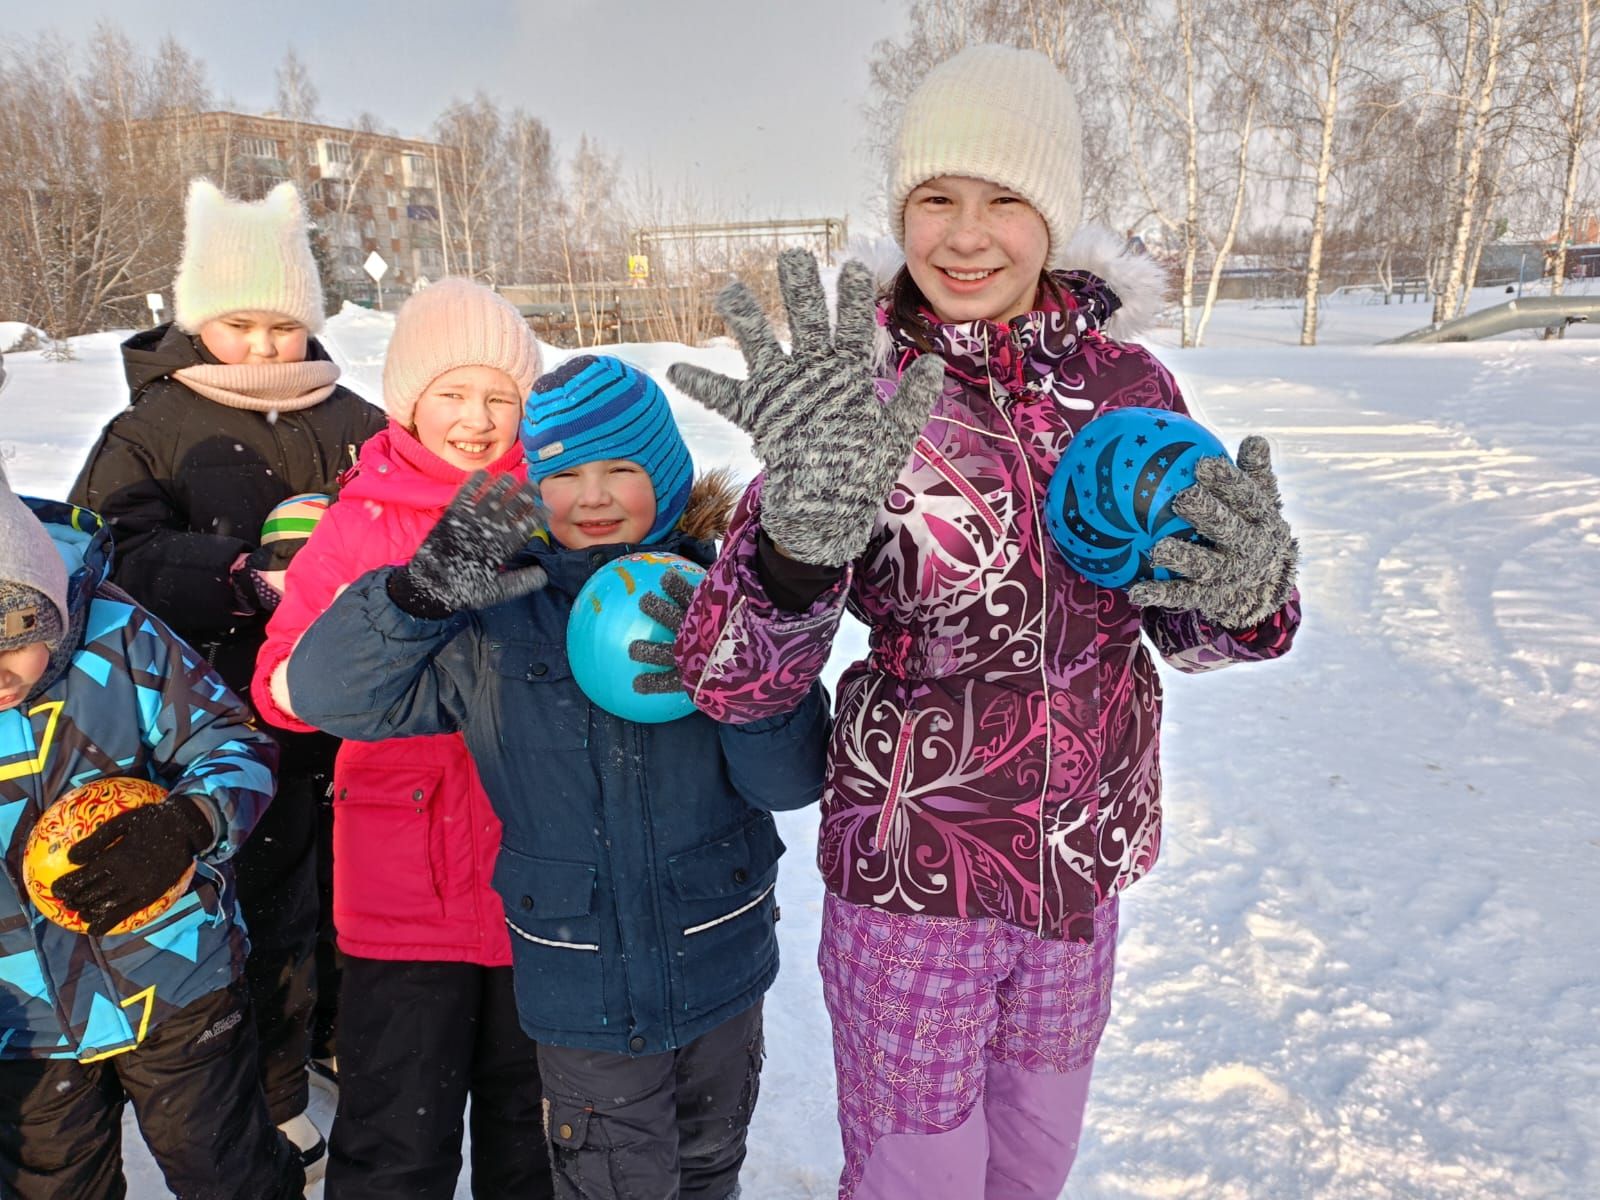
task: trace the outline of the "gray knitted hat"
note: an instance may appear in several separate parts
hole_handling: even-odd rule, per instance
[[[54,650],[67,625],[68,576],[62,557],[44,526],[11,490],[4,476],[0,471],[0,653],[41,641]]]

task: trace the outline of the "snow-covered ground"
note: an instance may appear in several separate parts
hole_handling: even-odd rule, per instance
[[[1194,678],[1167,675],[1165,848],[1158,869],[1125,898],[1115,1009],[1103,1050],[1070,1200],[1475,1200],[1489,1196],[1576,1200],[1600,1195],[1600,934],[1592,915],[1600,899],[1600,731],[1600,331],[1577,329],[1562,343],[1522,334],[1465,345],[1377,347],[1372,343],[1425,323],[1426,307],[1330,300],[1318,349],[1297,348],[1298,308],[1221,305],[1202,350],[1178,351],[1167,329],[1152,338],[1204,418],[1231,445],[1253,430],[1272,438],[1289,510],[1304,550],[1305,629],[1282,662]],[[750,1200],[831,1197],[839,1163],[827,1026],[814,959],[820,912],[813,814],[780,819],[790,851],[780,885],[785,968],[767,1003],[769,1057],[744,1181]],[[77,338],[75,362],[8,354],[12,382],[0,400],[0,452],[19,491],[64,494],[102,423],[124,403],[114,334]],[[350,310],[331,321],[327,341],[356,388],[375,399],[391,317]],[[754,469],[743,437],[686,401],[676,407],[699,461]],[[616,348],[659,377],[678,358],[736,370],[736,351],[654,345]],[[166,1196],[129,1122],[128,1155],[134,1200]],[[841,637],[835,667],[862,649],[854,627]],[[1508,299],[1489,290],[1474,296],[1474,308]]]

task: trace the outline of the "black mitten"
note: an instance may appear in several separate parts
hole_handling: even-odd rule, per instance
[[[1281,607],[1294,587],[1299,548],[1281,511],[1281,501],[1266,439],[1253,434],[1241,442],[1236,467],[1220,456],[1201,460],[1196,467],[1196,483],[1174,498],[1173,508],[1212,544],[1208,547],[1176,537],[1163,538],[1151,551],[1151,563],[1180,573],[1181,579],[1140,582],[1130,589],[1130,599],[1137,605],[1194,611],[1227,629],[1240,630],[1254,626]]]
[[[487,608],[543,588],[549,580],[544,570],[536,565],[504,572],[500,568],[527,543],[541,525],[543,509],[535,485],[504,474],[490,481],[487,471],[478,471],[468,478],[408,564],[391,575],[385,588],[396,605],[416,617],[439,620],[455,612]]]
[[[635,662],[670,668],[666,671],[648,671],[637,674],[632,682],[633,691],[642,694],[665,694],[684,690],[682,679],[676,663],[673,642],[660,642],[647,639],[638,639],[629,644],[628,655]],[[640,609],[675,635],[681,627],[695,588],[678,570],[668,570],[662,578],[663,596],[653,592],[646,593],[640,600]]]
[[[114,817],[68,849],[68,860],[78,868],[63,875],[54,884],[55,896],[81,916],[92,936],[102,936],[134,913],[159,899],[215,840],[212,823],[195,798],[175,793],[161,803],[128,810]]]

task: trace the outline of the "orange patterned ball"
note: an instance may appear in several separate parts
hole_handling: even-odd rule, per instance
[[[46,809],[32,829],[23,852],[23,881],[35,905],[46,918],[69,931],[87,932],[88,924],[54,895],[55,880],[77,867],[67,859],[70,848],[119,813],[165,800],[167,793],[158,783],[131,777],[104,777],[75,788]],[[161,897],[110,929],[112,935],[134,931],[166,911],[188,888],[194,872],[193,865]]]

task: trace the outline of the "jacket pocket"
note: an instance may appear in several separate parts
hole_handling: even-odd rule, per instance
[[[752,813],[741,826],[718,838],[667,859],[667,874],[675,896],[684,1004],[693,1012],[705,1011],[736,998],[775,966],[777,954],[775,931],[777,868],[784,846],[768,813]]]
[[[340,885],[335,891],[335,924],[348,936],[360,937],[359,923],[377,918],[390,922],[440,919],[444,914],[445,881],[441,876],[445,856],[433,812],[442,772],[417,765],[384,766],[366,760],[351,767],[341,762],[336,772],[334,799],[334,862],[339,865]]]
[[[526,1023],[543,1029],[596,1030],[606,1025],[605,962],[596,894],[597,872],[594,865],[536,858],[502,845],[494,870],[493,885],[502,900],[512,943],[518,1007]]]
[[[902,719],[900,731],[896,739],[884,801],[881,807],[871,844],[872,848],[881,853],[885,851],[893,828],[893,821],[904,789],[912,752],[912,742],[918,715],[908,709]]]
[[[548,643],[493,640],[486,646],[490,668],[512,689],[520,682],[536,690],[527,708],[520,704],[495,706],[498,719],[516,722],[516,727],[503,730],[503,737],[518,745],[549,751],[575,751],[587,748],[590,704],[574,680],[564,645]]]

